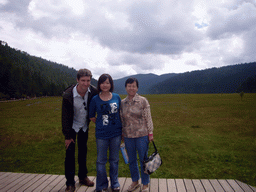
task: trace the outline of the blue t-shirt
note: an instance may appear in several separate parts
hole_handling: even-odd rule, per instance
[[[113,137],[120,136],[122,133],[122,125],[120,117],[120,111],[121,99],[119,95],[115,93],[112,93],[112,99],[108,101],[104,101],[97,95],[93,97],[90,103],[89,112],[89,118],[96,117],[96,128],[95,135],[97,139],[108,139]]]

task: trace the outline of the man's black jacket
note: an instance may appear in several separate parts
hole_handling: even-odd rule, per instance
[[[62,109],[62,131],[65,137],[65,139],[71,139],[70,132],[72,131],[73,119],[74,114],[73,103],[73,88],[77,85],[72,85],[65,90],[63,94]],[[90,92],[88,92],[87,109],[89,114],[89,105],[92,98],[94,96],[98,93],[96,88],[95,87],[91,85],[89,88],[90,90]],[[89,117],[87,114],[87,125],[89,129],[89,125],[90,119],[89,121]]]

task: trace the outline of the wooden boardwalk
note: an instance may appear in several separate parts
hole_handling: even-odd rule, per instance
[[[227,180],[219,179],[221,180],[209,179],[154,179],[156,178],[150,180],[150,192],[256,192],[256,188],[236,180]],[[65,184],[66,180],[64,175],[38,174],[19,173],[5,172],[0,172],[0,191],[3,192],[8,191],[12,192],[17,191],[17,192],[24,191],[47,192],[51,191],[56,192],[58,191],[63,192],[65,191]],[[125,192],[128,187],[131,183],[131,178],[120,177],[119,180],[121,187],[121,191]],[[95,187],[90,187],[82,186],[78,183],[78,179],[76,176],[76,192],[93,192],[95,189]],[[88,177],[94,181],[95,181],[95,177]],[[139,188],[135,191],[139,192]]]

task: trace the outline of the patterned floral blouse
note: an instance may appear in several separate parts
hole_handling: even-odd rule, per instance
[[[130,101],[127,97],[121,101],[121,108],[120,115],[121,113],[122,126],[123,126],[122,130],[124,137],[130,138],[134,138],[146,136],[149,134],[153,134],[153,124],[150,110],[150,106],[148,100],[144,97],[137,94],[136,94],[132,100]]]

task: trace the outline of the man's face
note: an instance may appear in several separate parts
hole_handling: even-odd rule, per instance
[[[78,85],[81,90],[86,92],[87,91],[89,86],[90,86],[91,81],[91,77],[89,76],[82,76],[84,77],[80,77],[80,79],[77,79]]]

